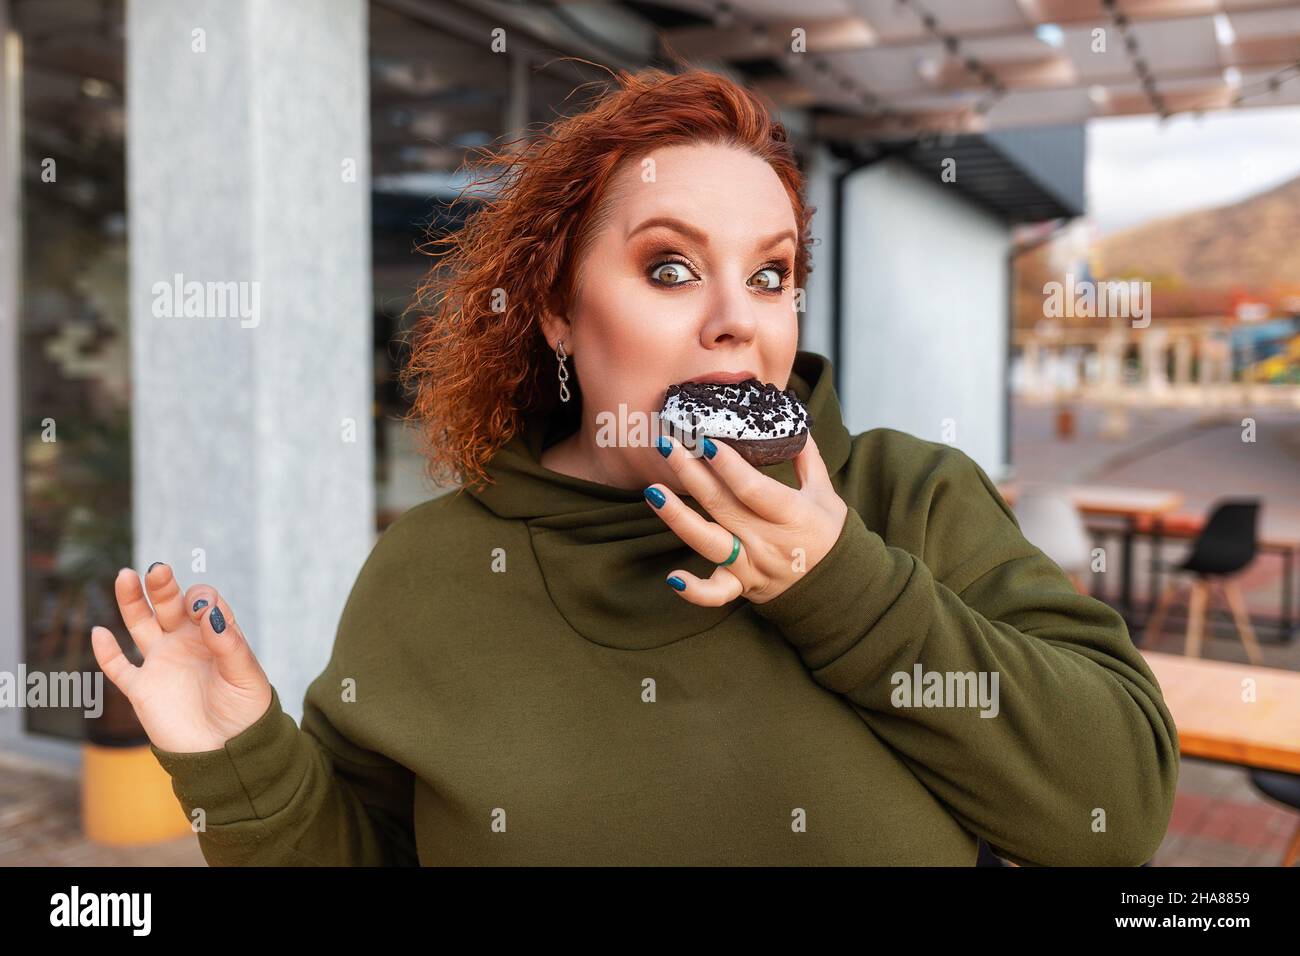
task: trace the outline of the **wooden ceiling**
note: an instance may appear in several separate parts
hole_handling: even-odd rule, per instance
[[[916,136],[918,132],[975,132],[1008,127],[1079,124],[1093,118],[1133,114],[1173,115],[1211,110],[1300,104],[1300,2],[1293,0],[852,0],[654,0],[607,0],[643,13],[653,8],[662,49],[693,62],[761,67],[752,84],[779,105],[809,109],[819,116],[817,132],[834,137]]]

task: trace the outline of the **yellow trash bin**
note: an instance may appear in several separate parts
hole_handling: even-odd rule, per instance
[[[81,809],[83,831],[88,839],[101,844],[120,846],[145,845],[176,838],[193,832],[184,810],[172,789],[170,777],[151,752],[148,739],[130,704],[116,687],[105,681],[104,711],[94,719],[86,719],[82,748]]]
[[[125,846],[148,844],[176,838],[193,832],[184,811],[172,790],[170,777],[157,761],[148,745],[109,746],[86,742],[83,746],[83,769],[81,781],[83,831],[90,840],[107,845]]]

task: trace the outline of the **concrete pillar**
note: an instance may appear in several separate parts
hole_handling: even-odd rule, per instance
[[[1095,343],[1089,343],[1084,346],[1082,361],[1083,375],[1083,382],[1086,388],[1091,389],[1098,385],[1101,379],[1101,368],[1100,355]]]
[[[836,182],[845,165],[844,161],[834,156],[824,143],[814,143],[807,148],[807,193],[809,203],[818,207],[812,223],[818,267],[811,272],[803,305],[806,311],[799,315],[799,347],[830,357],[837,372],[842,376],[850,370],[842,366],[841,356],[836,354],[835,335],[835,291],[833,284],[836,274],[836,226],[835,222]],[[845,381],[845,390],[852,386]]]
[[[1045,390],[1042,349],[1041,345],[1038,341],[1030,340],[1023,345],[1024,381],[1026,393],[1035,398],[1043,394]]]
[[[1174,342],[1174,384],[1181,387],[1189,385],[1191,381],[1192,353],[1192,340],[1190,336],[1180,334]]]
[[[1107,388],[1117,390],[1122,387],[1122,380],[1123,352],[1125,341],[1122,333],[1115,333],[1111,332],[1104,335],[1098,344],[1100,372],[1102,384]]]
[[[1141,331],[1140,350],[1144,388],[1150,393],[1161,393],[1167,390],[1169,385],[1166,367],[1167,333],[1162,329],[1151,328]]]
[[[1218,362],[1215,352],[1213,339],[1207,334],[1201,333],[1198,337],[1198,365],[1196,379],[1199,386],[1203,387],[1213,384],[1217,372]]]
[[[1068,377],[1068,356],[1066,350],[1058,343],[1053,343],[1045,349],[1044,365],[1046,372],[1048,396],[1054,399],[1058,398],[1063,390]]]
[[[1067,351],[1069,362],[1069,372],[1067,384],[1072,391],[1078,392],[1086,383],[1087,370],[1085,364],[1087,360],[1087,349],[1082,346],[1070,346]]]
[[[1123,358],[1126,341],[1126,333],[1111,330],[1105,333],[1098,342],[1100,385],[1099,394],[1103,409],[1099,432],[1104,437],[1115,440],[1123,440],[1128,436],[1130,429],[1129,415],[1124,405],[1125,398],[1123,378]]]
[[[24,437],[20,432],[19,351],[19,298],[21,239],[20,81],[21,77],[20,50],[17,34],[9,34],[9,3],[0,0],[0,445],[4,450],[0,455],[0,671],[15,675],[25,658],[25,639],[23,574],[22,475],[20,450]],[[23,730],[24,709],[0,706],[0,748],[14,747]]]
[[[131,275],[135,559],[141,572],[155,559],[171,562],[183,586],[206,581],[227,597],[289,713],[299,718],[305,687],[326,665],[342,606],[375,537],[372,428],[372,331],[367,4],[362,0],[320,0],[304,5],[260,0],[132,0],[127,7],[128,193]]]

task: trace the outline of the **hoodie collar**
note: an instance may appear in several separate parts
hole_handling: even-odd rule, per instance
[[[552,423],[545,416],[535,415],[493,457],[486,469],[493,482],[481,490],[465,489],[498,517],[524,520],[548,591],[558,610],[583,637],[597,644],[628,649],[647,649],[676,641],[713,627],[745,604],[741,600],[718,608],[701,608],[683,600],[663,582],[670,571],[679,567],[706,578],[715,566],[689,548],[650,509],[640,489],[623,489],[555,472],[542,466],[539,460]],[[788,385],[807,407],[813,421],[812,435],[833,479],[849,458],[851,437],[843,424],[829,360],[817,353],[798,351]],[[792,461],[759,469],[789,487],[799,487]],[[686,503],[708,517],[691,498]]]

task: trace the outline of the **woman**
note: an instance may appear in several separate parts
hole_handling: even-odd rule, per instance
[[[285,713],[224,598],[209,584],[182,589],[166,564],[118,575],[116,595],[145,663],[132,666],[103,627],[92,638],[101,667],[130,699],[187,812],[203,811],[202,850],[211,864],[973,864],[979,837],[1016,863],[1140,865],[1155,853],[1170,817],[1179,764],[1176,732],[1155,681],[1114,610],[1075,591],[1063,572],[1027,541],[984,472],[960,450],[881,427],[853,437],[843,426],[827,360],[798,350],[797,296],[809,272],[810,212],[786,133],[745,90],[710,72],[629,74],[589,111],[559,122],[525,149],[493,155],[505,185],[447,246],[425,289],[427,305],[407,369],[433,472],[463,485],[406,513],[381,536],[349,594],[329,664],[307,691],[301,730]],[[795,390],[815,425],[796,460],[756,470],[722,441],[697,453],[645,430],[670,383],[753,378]]]

